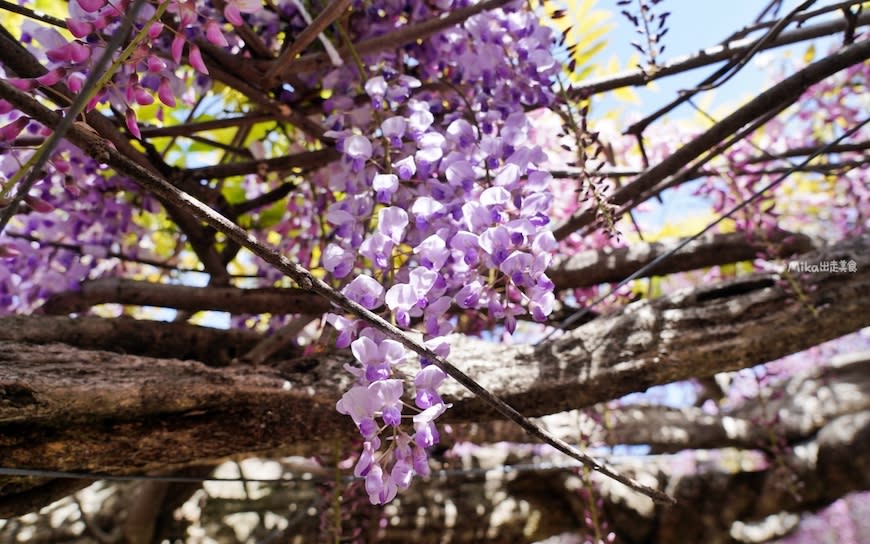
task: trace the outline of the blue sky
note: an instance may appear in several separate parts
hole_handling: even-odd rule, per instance
[[[768,0],[663,0],[656,9],[660,11],[671,11],[667,26],[669,30],[663,41],[667,47],[661,59],[665,61],[717,45],[737,30],[754,22],[760,11],[768,4]],[[636,89],[642,103],[640,110],[650,112],[672,99],[680,89],[692,88],[720,65],[713,65],[682,74],[664,78],[657,81],[654,89]],[[724,86],[714,92],[717,105],[738,102],[756,93],[764,81],[764,74],[756,62],[752,62]],[[606,59],[615,54],[624,66],[635,50],[630,45],[637,37],[634,26],[615,10],[611,21],[615,26],[607,46],[600,58]],[[802,55],[807,45],[800,45],[770,50],[780,56],[786,51]],[[800,4],[802,0],[785,0],[779,14],[784,15]],[[597,6],[602,9],[614,9],[617,0],[598,0]],[[819,1],[810,9],[814,9],[835,3],[831,1]],[[685,113],[689,110],[684,108],[675,113]]]

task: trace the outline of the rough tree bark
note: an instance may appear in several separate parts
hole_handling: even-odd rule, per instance
[[[710,433],[692,409],[672,410],[666,417],[667,428],[655,439],[658,413],[654,407],[637,407],[606,411],[618,419],[613,433],[588,437],[591,442],[630,443],[647,437],[664,442],[680,435],[706,434],[701,440],[670,442],[687,448],[737,446],[763,449],[771,431],[785,438],[788,450],[762,455],[736,451],[616,458],[613,463],[647,481],[657,482],[680,499],[678,505],[665,508],[595,475],[592,480],[604,501],[596,515],[605,515],[619,542],[630,544],[647,542],[696,543],[762,542],[794,527],[799,512],[816,509],[850,492],[866,489],[870,482],[870,382],[867,371],[870,353],[834,361],[829,369],[809,371],[774,388],[792,395],[770,403],[754,397],[725,417],[739,417],[761,410],[788,415],[783,426],[756,425],[747,436]],[[590,512],[583,491],[591,483],[568,457],[526,448],[482,445],[446,461],[446,469],[418,482],[382,513],[388,524],[379,532],[380,542],[492,542],[530,542],[561,533],[576,533],[579,521]],[[242,541],[215,530],[231,515],[276,512],[290,519],[283,531],[261,531],[278,541],[315,541],[322,530],[322,515],[329,517],[329,494],[317,491],[334,485],[333,474],[310,464],[287,461],[284,466],[298,475],[308,472],[310,479],[297,479],[280,485],[258,484],[253,495],[244,491],[241,483],[211,485],[208,493],[199,500],[199,525],[222,544]],[[142,528],[131,524],[138,519],[153,520],[156,516],[131,516],[129,503],[140,503],[142,493],[156,486],[164,490],[170,483],[118,484],[112,501],[99,512],[103,524],[118,534],[141,534]],[[343,508],[351,517],[343,522],[346,529],[366,525],[373,513],[378,520],[381,512],[360,504]],[[38,530],[35,542],[56,542],[60,535],[45,519],[35,518],[30,521]],[[807,423],[805,409],[822,399],[842,398]],[[574,413],[560,421],[566,434],[583,432]],[[163,538],[181,537],[188,525],[172,522],[162,533]],[[519,438],[508,431],[502,435],[472,436],[479,441]],[[471,435],[459,429],[451,438],[466,439]],[[643,438],[630,437],[627,432],[644,429]]]
[[[38,345],[27,342],[16,327],[0,326],[0,454],[5,466],[124,474],[170,469],[236,454],[277,450],[287,453],[316,453],[335,439],[349,439],[354,433],[352,426],[333,409],[349,378],[340,366],[351,359],[341,352],[256,366],[209,367],[207,362],[164,359],[94,350],[92,337],[88,349],[57,343]],[[852,274],[813,274],[804,280],[796,294],[773,274],[758,274],[630,305],[616,314],[599,318],[538,347],[495,345],[464,337],[456,338],[450,360],[527,415],[544,415],[592,405],[655,385],[753,366],[818,344],[870,325],[870,253],[867,236],[803,257],[807,260],[854,259],[859,270]],[[445,415],[448,422],[486,421],[495,417],[488,406],[454,384],[448,384],[444,396],[454,407]],[[0,489],[0,516],[22,511],[16,505],[33,504],[47,482],[6,479]],[[71,320],[55,340],[74,341],[76,322]],[[30,331],[45,317],[15,318]],[[49,322],[38,339],[49,342],[55,326]],[[43,501],[57,498],[54,493],[42,497]]]

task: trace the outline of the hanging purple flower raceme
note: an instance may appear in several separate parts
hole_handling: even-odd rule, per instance
[[[444,358],[450,353],[446,337],[456,329],[460,312],[501,321],[509,332],[514,330],[517,315],[527,313],[542,321],[553,308],[552,282],[544,275],[556,243],[548,229],[549,176],[536,166],[547,158],[539,148],[527,144],[530,126],[525,111],[529,105],[546,105],[552,98],[549,79],[557,69],[549,54],[550,31],[538,28],[535,17],[516,7],[483,13],[414,47],[420,79],[391,72],[391,52],[363,59],[378,67],[362,85],[368,101],[329,100],[327,124],[343,158],[324,181],[334,192],[326,217],[332,232],[320,262],[335,279],[347,282],[343,292],[352,300],[391,319],[401,328],[422,330],[424,343]],[[428,474],[426,451],[441,439],[436,419],[449,408],[437,390],[447,376],[427,359],[414,364],[400,344],[347,317],[334,314],[326,318],[339,332],[338,347],[350,346],[355,362],[347,367],[356,382],[338,403],[338,410],[352,418],[365,442],[354,473],[364,479],[372,503],[388,502],[416,476]],[[337,68],[324,79],[338,97],[351,91],[358,75],[353,66]],[[423,89],[423,83],[445,80],[464,90],[465,99]],[[504,48],[517,50],[517,66],[503,62]],[[523,32],[505,35],[485,29],[523,27]],[[362,39],[367,28],[359,26]]]

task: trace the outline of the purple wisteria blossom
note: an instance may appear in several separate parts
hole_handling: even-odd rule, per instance
[[[422,310],[427,306],[426,296],[434,285],[438,275],[435,271],[420,267],[411,271],[409,283],[399,283],[394,285],[386,292],[385,301],[396,318],[398,324],[403,327],[408,327],[411,317],[416,317],[422,314]]]
[[[353,267],[355,256],[352,252],[348,251],[336,244],[329,244],[323,252],[322,261],[322,266],[336,278],[344,278],[349,274]]]
[[[447,377],[445,373],[439,368],[433,365],[429,365],[421,369],[415,378],[414,383],[416,387],[416,393],[415,404],[422,409],[427,409],[438,404],[444,404],[437,390],[440,385]]]
[[[372,188],[375,192],[376,198],[379,203],[386,204],[392,200],[394,193],[399,189],[399,182],[398,177],[394,174],[379,174],[374,176],[372,183]]]
[[[342,289],[342,293],[351,300],[358,303],[367,309],[372,310],[381,305],[384,290],[382,285],[376,280],[370,276],[361,274],[355,278],[346,286]]]
[[[419,80],[386,68],[368,73],[363,86],[368,100],[354,101],[338,95],[327,99],[330,133],[344,159],[330,167],[328,186],[333,193],[324,206],[330,240],[322,249],[322,263],[331,280],[344,282],[343,294],[404,328],[420,328],[425,345],[444,358],[450,352],[445,337],[463,324],[463,314],[474,320],[501,321],[509,332],[515,328],[517,315],[527,312],[540,321],[554,308],[553,285],[545,273],[557,243],[547,229],[551,178],[536,168],[547,158],[541,149],[529,144],[531,127],[526,112],[529,106],[546,104],[553,97],[549,78],[559,69],[550,56],[550,30],[539,31],[535,17],[515,6],[473,16],[465,24],[445,30],[435,46],[441,63],[415,66]],[[380,504],[409,486],[414,475],[429,474],[426,450],[440,440],[436,420],[447,408],[437,390],[447,376],[433,361],[421,358],[419,366],[411,364],[401,343],[369,328],[362,322],[332,314],[326,319],[339,331],[337,346],[350,348],[356,362],[345,366],[356,380],[338,407],[355,421],[365,442],[354,473],[364,479],[371,502]],[[358,72],[344,65],[325,76],[329,87],[340,92],[358,84]],[[441,81],[445,75],[471,91],[463,98],[428,91],[421,81]],[[517,52],[516,68],[507,68],[498,62],[506,49]],[[413,405],[405,401],[404,383],[413,383]],[[509,19],[512,34],[494,32]],[[474,39],[475,48],[457,46]]]

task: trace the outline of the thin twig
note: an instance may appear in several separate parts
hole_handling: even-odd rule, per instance
[[[291,191],[298,186],[295,184],[286,181],[276,188],[251,199],[231,206],[227,212],[229,215],[237,217],[243,214],[250,212],[259,208],[273,204],[288,195]]]
[[[43,22],[57,27],[66,29],[67,25],[65,21],[43,13],[38,13],[28,8],[4,0],[0,0],[0,9],[19,14],[29,18]]]
[[[781,19],[749,48],[732,58],[722,67],[706,78],[698,85],[691,89],[681,91],[675,99],[639,121],[631,125],[625,130],[625,134],[640,134],[650,125],[700,92],[714,89],[724,84],[743,69],[755,54],[764,49],[766,45],[772,42],[800,11],[804,10],[817,0],[807,0],[794,9],[785,17]]]
[[[310,323],[318,317],[310,314],[304,314],[293,319],[288,323],[268,335],[240,358],[239,362],[246,364],[257,365],[261,364],[283,349],[296,339],[301,331]]]
[[[196,180],[203,179],[217,179],[263,172],[268,172],[297,169],[304,170],[309,170],[321,167],[339,158],[340,154],[334,149],[330,148],[313,151],[307,151],[287,156],[268,159],[239,162],[194,168],[184,171],[183,177]]]
[[[570,89],[569,95],[575,99],[629,86],[641,86],[661,78],[726,60],[751,48],[756,42],[757,38],[746,38],[700,51],[692,55],[679,57],[663,64],[653,73],[649,74],[639,70],[632,70],[596,79],[591,79]],[[764,50],[809,40],[838,33],[848,28],[849,23],[844,17],[833,21],[806,27],[783,33],[775,40],[767,44]],[[870,24],[870,12],[859,15],[856,24],[861,27]]]
[[[331,308],[320,298],[307,291],[295,288],[263,288],[245,289],[234,287],[197,287],[186,285],[166,284],[111,277],[82,282],[79,291],[61,293],[48,299],[43,306],[44,313],[55,315],[81,312],[99,304],[114,303],[129,305],[162,307],[194,312],[203,310],[224,311],[235,314],[255,314],[268,313],[277,315],[299,313],[323,314]]]

